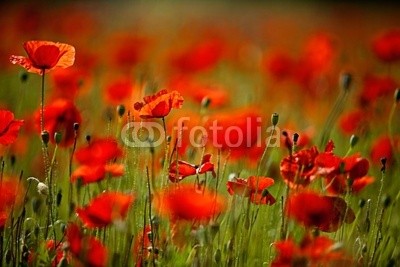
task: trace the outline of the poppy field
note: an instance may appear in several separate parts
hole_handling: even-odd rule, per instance
[[[24,2],[0,5],[5,12],[0,18],[0,217],[0,266],[335,266],[399,266],[400,260],[400,19],[390,6],[337,4],[311,2],[287,4],[167,1],[154,3],[121,1],[113,2],[60,1],[52,5]]]

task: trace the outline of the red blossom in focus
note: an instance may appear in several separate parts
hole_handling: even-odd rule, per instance
[[[280,165],[280,172],[284,181],[288,186],[292,188],[305,187],[309,185],[311,181],[316,178],[314,163],[315,159],[319,153],[315,145],[308,149],[304,149],[297,152],[282,159]]]
[[[178,182],[185,178],[186,177],[193,175],[199,174],[203,174],[209,172],[211,172],[214,178],[216,174],[214,170],[214,164],[210,162],[211,156],[211,154],[207,154],[203,156],[203,157],[200,165],[194,165],[182,160],[174,161],[170,164],[169,171],[169,178],[171,182]]]
[[[75,48],[72,46],[67,44],[50,42],[51,41],[28,41],[23,45],[28,57],[18,56],[12,55],[10,58],[11,63],[20,65],[26,69],[29,72],[40,74],[57,68],[66,68],[71,66],[74,64],[75,56]]]
[[[135,110],[139,111],[139,116],[144,119],[155,118],[162,118],[168,115],[172,108],[178,109],[182,107],[183,102],[183,98],[177,91],[173,91],[169,93],[166,90],[162,90],[154,95],[144,97],[143,102],[136,102],[134,105]]]
[[[236,178],[227,182],[227,189],[230,195],[234,195],[234,194],[245,197],[249,197],[251,202],[255,204],[264,204],[273,205],[276,201],[274,197],[270,194],[267,188],[271,187],[274,183],[274,179],[267,177],[260,177],[250,176],[248,179]]]
[[[299,223],[310,229],[313,228],[317,228],[322,231],[327,232],[333,232],[337,231],[343,222],[352,223],[355,218],[355,214],[342,198],[338,197],[324,196],[314,192],[300,192],[289,197],[285,207],[285,212],[288,217],[294,219]]]
[[[88,205],[82,208],[77,208],[75,211],[86,227],[91,228],[105,227],[111,224],[117,220],[124,220],[127,215],[129,207],[131,206],[134,200],[133,195],[128,194],[124,194],[117,192],[106,192],[99,195],[92,199]]]
[[[380,34],[375,37],[372,43],[372,49],[376,56],[382,61],[388,63],[392,63],[400,61],[400,29],[391,29]]]
[[[168,187],[155,196],[155,206],[159,213],[162,215],[168,216],[172,221],[182,220],[189,221],[208,221],[225,210],[226,206],[224,197],[215,192],[209,190],[205,188],[198,190],[192,185],[186,184],[181,184],[177,187],[175,186]]]
[[[70,223],[67,227],[66,232],[66,239],[69,244],[69,250],[74,257],[77,261],[85,266],[98,267],[103,267],[107,266],[108,256],[108,249],[96,238],[92,236],[82,234],[81,230],[78,225]]]
[[[327,238],[329,237],[320,236],[313,238],[306,236],[298,245],[291,239],[275,242],[274,245],[278,253],[271,265],[272,267],[301,266],[351,266],[353,263],[352,259],[348,256],[342,250],[338,250],[334,240]]]
[[[54,143],[55,142],[54,137],[55,133],[57,132],[61,133],[62,137],[61,141],[60,146],[66,147],[70,145],[74,142],[75,135],[74,124],[79,123],[80,124],[82,120],[81,115],[79,111],[73,103],[72,101],[65,99],[58,99],[53,101],[49,104],[44,107],[44,129],[48,131],[50,135],[50,141]],[[35,112],[35,123],[38,130],[40,131],[40,111]]]
[[[5,110],[0,110],[0,144],[5,146],[14,143],[18,135],[21,126],[23,125],[24,121],[22,120],[18,120],[14,119],[14,115],[11,111]]]

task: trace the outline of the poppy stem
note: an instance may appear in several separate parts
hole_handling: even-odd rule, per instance
[[[155,266],[156,266],[155,261],[155,255],[154,236],[154,231],[152,217],[152,211],[151,213],[152,205],[151,206],[152,199],[151,190],[150,179],[149,170],[147,166],[146,167],[147,184],[148,192],[148,197],[149,213],[148,211],[150,223],[151,229],[151,235],[152,257],[152,265]]]
[[[165,137],[167,136],[167,132],[166,128],[165,117],[162,117],[163,126]]]
[[[41,132],[45,131],[44,130],[44,97],[45,89],[44,91],[45,75],[45,69],[43,69],[42,71],[41,92],[41,105],[40,120],[40,124]]]
[[[395,101],[392,106],[390,112],[388,122],[388,134],[390,142],[391,148],[392,149],[394,158],[397,163],[400,163],[400,158],[398,158],[398,153],[396,153],[395,140],[394,142],[393,131],[393,126],[392,122],[394,117],[397,106],[398,101]]]

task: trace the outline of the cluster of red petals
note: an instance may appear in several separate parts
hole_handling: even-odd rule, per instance
[[[162,90],[154,95],[144,97],[143,102],[136,102],[134,105],[135,110],[139,111],[139,116],[144,119],[155,118],[162,118],[168,115],[172,108],[178,109],[182,107],[184,98],[176,91],[173,91],[169,93],[165,90]]]
[[[26,69],[29,72],[41,74],[45,71],[46,72],[56,68],[66,68],[71,66],[74,64],[75,56],[75,48],[70,45],[62,43],[56,43],[48,41],[28,41],[23,44],[23,46],[28,56],[29,57],[18,56],[12,55],[10,58],[11,63],[20,65]]]
[[[57,132],[61,133],[62,137],[61,143],[58,145],[66,147],[74,143],[75,136],[74,123],[81,123],[82,119],[79,111],[71,100],[63,99],[58,99],[53,101],[48,105],[44,106],[44,129],[48,131],[50,135],[50,141],[54,143],[55,142],[54,137],[55,133]],[[36,128],[40,131],[40,111],[36,111],[34,119],[35,119]]]
[[[305,187],[310,184],[311,181],[316,178],[315,173],[314,163],[315,159],[319,153],[315,145],[308,149],[303,149],[297,152],[282,159],[280,165],[280,171],[282,176],[285,183],[292,188]]]
[[[393,29],[387,31],[380,34],[373,40],[372,45],[372,49],[375,54],[380,60],[384,62],[391,63],[396,62],[400,60],[400,29]]]
[[[14,119],[14,115],[11,111],[5,110],[0,110],[0,144],[3,145],[9,145],[15,142],[15,141],[17,137],[21,126],[23,125],[24,121],[22,120],[18,120]]]
[[[373,163],[378,164],[378,167],[381,162],[381,158],[386,158],[389,164],[394,161],[394,153],[399,153],[400,151],[400,136],[394,136],[393,139],[393,145],[391,139],[388,135],[382,135],[373,141],[370,153],[370,157]]]
[[[86,206],[82,208],[77,208],[76,212],[86,227],[91,228],[105,227],[111,224],[116,220],[124,220],[128,212],[129,208],[132,204],[134,200],[134,196],[130,194],[125,194],[117,192],[106,192],[97,196]]]
[[[121,177],[124,173],[124,167],[122,164],[112,163],[111,162],[122,156],[122,150],[115,139],[110,137],[111,138],[101,138],[93,140],[87,145],[78,149],[75,153],[74,158],[81,165],[71,174],[71,181],[74,182],[79,179],[80,179],[83,184],[87,184],[101,181],[108,174],[114,177]]]
[[[169,180],[172,182],[178,182],[187,177],[190,176],[198,174],[203,174],[209,172],[211,172],[214,178],[216,174],[214,170],[214,164],[210,162],[211,156],[211,154],[207,154],[203,156],[203,157],[200,165],[195,165],[181,160],[175,161],[170,164],[169,171]]]
[[[224,211],[226,207],[225,198],[220,195],[216,192],[210,191],[205,188],[198,190],[195,186],[187,184],[179,184],[179,186],[174,185],[165,189],[155,197],[155,206],[159,213],[162,215],[168,216],[172,221],[182,220],[191,221],[207,221]]]
[[[359,97],[360,104],[363,106],[374,103],[379,97],[387,96],[391,96],[394,94],[395,88],[399,85],[394,79],[389,76],[366,75],[363,81],[363,87],[361,93]]]
[[[226,105],[229,101],[229,92],[225,88],[220,85],[209,84],[202,82],[196,80],[189,76],[183,75],[177,75],[170,79],[169,84],[168,84],[170,88],[174,88],[182,94],[186,98],[187,97],[200,104],[207,98],[210,102],[210,107],[220,107]]]
[[[170,61],[172,66],[178,70],[182,72],[187,72],[191,73],[209,70],[216,66],[223,56],[224,46],[223,42],[217,39],[210,39],[201,41],[181,51],[175,52],[170,56]]]
[[[17,206],[22,202],[24,191],[17,178],[9,178],[3,177],[0,183],[0,229],[3,229],[6,223],[10,213],[13,208]]]
[[[267,188],[271,187],[274,183],[274,179],[267,177],[261,177],[251,176],[247,179],[237,178],[227,182],[227,189],[230,195],[234,195],[234,194],[245,197],[249,197],[251,202],[255,204],[262,204],[273,205],[276,201],[274,197],[268,192]]]
[[[374,178],[367,176],[369,169],[369,163],[367,159],[362,157],[358,154],[347,156],[342,158],[336,155],[331,151],[326,151],[319,154],[315,159],[316,172],[326,178],[327,187],[328,191],[334,194],[341,194],[345,193],[349,190],[353,193],[357,193],[363,189],[366,186],[374,182]]]
[[[92,236],[85,236],[78,225],[70,223],[67,227],[66,232],[66,239],[69,245],[69,251],[80,264],[84,266],[100,267],[107,266],[108,256],[108,251],[106,247],[96,238]]]
[[[291,266],[351,266],[353,262],[351,258],[343,251],[336,248],[335,241],[323,236],[312,238],[306,236],[298,245],[291,239],[274,243],[274,245],[278,253],[278,254],[270,266],[276,267]]]
[[[291,195],[288,199],[285,208],[285,212],[287,216],[294,219],[299,223],[303,225],[307,228],[316,228],[325,232],[336,232],[343,222],[352,223],[355,218],[355,214],[342,198],[330,196],[323,196],[314,192],[309,191],[307,192],[302,192]]]

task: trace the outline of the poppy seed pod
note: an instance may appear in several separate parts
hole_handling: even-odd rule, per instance
[[[278,124],[279,118],[279,114],[277,113],[273,113],[271,117],[271,121],[273,126],[276,126]]]
[[[207,97],[204,97],[202,100],[201,105],[203,108],[207,108],[209,107],[211,103],[211,99]]]
[[[55,142],[56,144],[60,144],[60,143],[62,139],[62,134],[59,132],[55,132],[54,137]]]
[[[350,88],[352,81],[352,75],[348,73],[343,73],[342,75],[341,73],[340,80],[340,84],[343,89],[343,90],[348,91]]]
[[[123,105],[118,105],[117,108],[117,113],[119,117],[122,117],[124,114],[126,110],[125,106]]]
[[[352,135],[350,138],[350,145],[352,149],[358,142],[359,138],[359,137],[355,135]]]
[[[43,132],[42,130],[41,136],[42,140],[45,145],[47,145],[50,139],[50,136],[48,131],[44,130]]]

